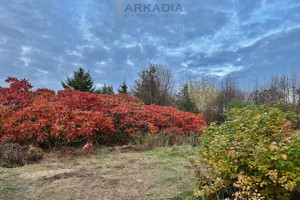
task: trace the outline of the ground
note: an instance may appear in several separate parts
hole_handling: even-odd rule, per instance
[[[92,154],[74,155],[71,153],[47,153],[41,163],[28,165],[16,168],[0,168],[0,199],[47,199],[51,200],[84,199],[90,199],[113,200],[120,199],[124,200],[139,199],[171,199],[175,200],[186,199],[193,199],[192,194],[194,186],[194,177],[193,170],[189,164],[188,157],[194,155],[196,149],[189,146],[156,148],[148,151],[135,151],[128,148],[125,152],[122,148],[114,150],[103,148],[96,149]]]

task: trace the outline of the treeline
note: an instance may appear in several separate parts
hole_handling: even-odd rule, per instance
[[[184,111],[203,114],[207,122],[223,122],[225,118],[222,111],[234,108],[240,108],[249,105],[260,105],[265,104],[270,106],[279,108],[285,111],[291,111],[296,113],[300,112],[300,74],[293,72],[285,74],[271,76],[268,80],[261,82],[257,80],[250,84],[250,89],[243,89],[238,83],[235,77],[231,75],[224,77],[218,87],[214,78],[201,77],[197,80],[189,80],[180,84],[176,93],[175,84],[171,70],[159,64],[150,64],[149,66],[142,69],[132,87],[130,89],[125,81],[118,87],[118,93],[125,94],[130,94],[136,96],[147,105],[153,104],[167,106],[173,106]],[[103,94],[114,94],[113,86],[105,85],[99,89],[95,89],[93,80],[89,73],[80,68],[71,78],[67,78],[66,82],[61,84],[65,88],[72,88],[77,90],[86,91]]]

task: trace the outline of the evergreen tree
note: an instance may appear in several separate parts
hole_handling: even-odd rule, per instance
[[[66,82],[63,82],[61,83],[63,88],[68,89],[80,90],[81,91],[94,92],[95,89],[93,85],[94,85],[93,79],[91,77],[90,73],[85,71],[83,68],[79,68],[79,70],[73,72],[73,77],[67,77],[67,78]]]
[[[140,73],[138,78],[135,82],[132,91],[133,95],[137,97],[141,100],[147,105],[151,104],[162,105],[171,105],[173,102],[173,98],[172,94],[173,84],[172,74],[170,70],[160,65],[149,64],[151,65],[148,67],[143,69]]]
[[[178,109],[184,111],[189,112],[198,113],[198,110],[195,104],[192,100],[189,93],[189,88],[188,83],[186,83],[182,85],[182,88],[179,94],[178,93],[177,105]]]
[[[121,84],[118,90],[118,93],[121,94],[128,94],[128,87],[125,80],[124,80],[122,84],[122,86]]]
[[[114,94],[113,87],[114,86],[109,86],[105,84],[104,85],[101,89],[96,90],[95,93],[102,94]]]

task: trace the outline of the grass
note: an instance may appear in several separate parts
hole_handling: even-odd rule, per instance
[[[19,189],[14,186],[4,186],[3,189],[3,191],[7,192],[11,194],[16,194],[18,190]]]
[[[48,154],[41,164],[28,165],[18,168],[0,168],[0,186],[3,190],[0,194],[0,199],[100,199],[136,199],[146,199],[165,200],[169,199],[184,200],[194,200],[192,193],[194,186],[194,176],[193,171],[188,162],[188,156],[194,155],[196,151],[196,147],[184,146],[173,146],[175,147],[156,148],[150,151],[136,152],[131,151],[124,153],[117,151],[111,151],[107,148],[101,148],[96,150],[97,154],[74,157],[70,159],[66,157],[61,157],[53,153]]]
[[[1,198],[2,196],[4,197],[0,199],[6,200],[9,200],[16,199],[15,197],[18,192],[18,188],[12,185],[5,185],[1,187],[0,192],[1,195],[0,196]]]

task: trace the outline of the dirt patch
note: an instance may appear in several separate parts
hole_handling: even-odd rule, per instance
[[[113,166],[113,168],[118,169],[122,169],[126,168],[126,165],[124,164],[120,164],[122,165]]]
[[[68,162],[75,160],[73,159],[84,157],[88,157],[97,153],[93,152],[88,152],[90,153],[84,152],[81,148],[67,147],[62,147],[58,149],[51,149],[51,151],[46,154],[45,155],[45,159],[43,160],[48,160],[45,162],[49,163],[66,162]]]
[[[53,181],[61,179],[65,179],[73,177],[82,178],[87,178],[91,180],[95,177],[95,171],[98,169],[95,167],[91,167],[93,168],[88,169],[90,168],[84,169],[80,169],[76,171],[70,170],[72,171],[68,171],[56,170],[58,171],[51,170],[52,173],[56,173],[55,174],[51,176],[47,175],[41,177],[39,180],[46,181],[50,182]]]
[[[76,172],[65,172],[67,173],[62,173],[54,175],[55,176],[47,177],[42,177],[42,180],[45,181],[54,181],[60,179],[64,179],[72,177],[76,175]]]
[[[137,146],[127,145],[125,145],[123,146],[112,147],[114,148],[111,150],[120,152],[122,153],[133,152],[140,152],[146,150],[141,146]]]
[[[61,157],[67,157],[65,156],[69,157],[82,156],[84,155],[85,156],[88,154],[81,149],[72,147],[63,147],[57,151],[58,156]]]
[[[23,166],[24,164],[35,163],[36,163],[42,160],[44,155],[43,151],[39,148],[32,146],[33,145],[27,146],[21,146],[20,144],[14,143],[8,143],[4,144],[0,144],[0,166],[3,167],[10,168],[14,167]]]

